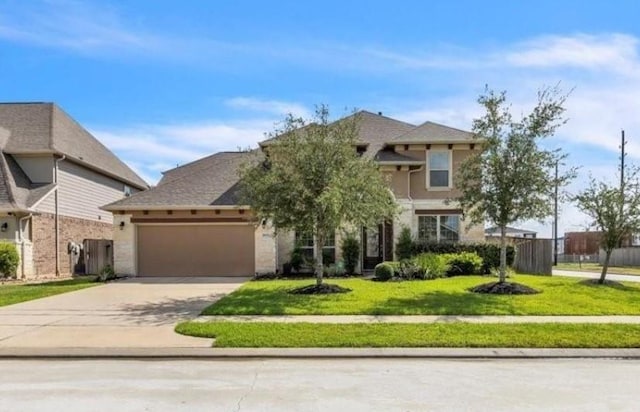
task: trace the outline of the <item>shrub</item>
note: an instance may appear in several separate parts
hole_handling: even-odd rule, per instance
[[[17,270],[20,259],[15,245],[11,243],[7,242],[0,242],[0,277],[15,277],[17,273]]]
[[[292,251],[289,263],[290,263],[291,267],[295,272],[299,272],[305,262],[305,259],[301,249],[299,245],[296,245]]]
[[[422,279],[432,279],[444,277],[448,271],[450,267],[443,255],[432,253],[422,253],[413,259],[414,263],[420,268]]]
[[[406,259],[399,262],[399,272],[397,275],[402,278],[407,280],[416,279],[424,279],[424,272],[420,266],[412,259]]]
[[[462,252],[461,253],[451,254],[445,254],[441,255],[449,265],[449,269],[446,274],[448,276],[473,275],[482,273],[483,267],[483,260],[476,252]]]
[[[345,276],[345,270],[344,266],[342,262],[337,262],[339,263],[329,265],[324,267],[324,275],[328,277],[341,277]]]
[[[489,274],[492,268],[500,267],[500,246],[492,243],[446,243],[424,242],[413,242],[413,255],[416,256],[424,253],[447,254],[452,254],[466,252],[476,253],[482,258],[483,262],[481,274]],[[510,266],[513,264],[515,255],[515,248],[509,244],[507,247],[507,265]]]
[[[116,279],[116,275],[114,270],[111,265],[105,265],[101,270],[96,280],[99,281],[105,282],[107,281]]]
[[[413,245],[414,243],[412,238],[410,229],[408,227],[404,226],[401,230],[398,240],[396,244],[396,256],[399,261],[402,261],[411,258],[413,253]]]
[[[357,267],[360,255],[360,243],[356,237],[353,233],[347,233],[343,239],[341,247],[342,251],[342,255],[344,262],[344,268],[347,274],[351,275],[355,274],[356,268]]]
[[[384,262],[377,265],[374,269],[374,277],[378,280],[383,281],[387,281],[394,277],[395,272],[393,263],[398,263],[396,262]]]

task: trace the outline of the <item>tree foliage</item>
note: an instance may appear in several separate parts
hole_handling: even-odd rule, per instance
[[[487,88],[477,101],[485,111],[484,115],[474,120],[472,130],[481,148],[463,162],[456,177],[456,185],[461,194],[457,199],[472,223],[480,224],[486,221],[501,228],[501,250],[500,283],[506,280],[506,226],[517,221],[532,219],[542,220],[552,214],[553,199],[555,186],[564,186],[575,174],[575,170],[570,170],[555,178],[554,173],[555,164],[565,157],[560,150],[546,150],[540,146],[540,141],[554,134],[558,127],[567,122],[564,118],[566,95],[562,94],[558,87],[540,89],[536,105],[531,112],[514,121],[511,106],[507,104],[506,92],[496,93]]]
[[[356,227],[377,225],[382,220],[393,217],[396,212],[395,200],[385,180],[373,160],[359,155],[356,150],[359,133],[359,114],[354,114],[334,122],[329,121],[329,109],[319,105],[311,122],[289,115],[281,127],[270,135],[271,139],[262,145],[266,158],[258,167],[246,166],[241,171],[241,195],[245,203],[250,206],[258,219],[268,219],[277,230],[290,230],[314,234],[317,284],[321,285],[323,272],[322,251],[328,236],[348,223]]]
[[[601,246],[605,253],[605,259],[599,281],[600,285],[604,283],[608,268],[611,255],[614,249],[618,247],[624,238],[640,231],[640,170],[636,167],[627,167],[625,171],[624,179],[621,186],[611,184],[591,178],[589,186],[573,198],[579,209],[592,219],[591,226],[602,233]]]

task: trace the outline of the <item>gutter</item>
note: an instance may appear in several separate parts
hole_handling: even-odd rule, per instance
[[[60,249],[59,240],[59,230],[60,232],[59,223],[59,189],[58,180],[59,162],[64,161],[66,158],[65,154],[61,157],[54,160],[55,167],[54,168],[54,183],[56,184],[55,191],[55,275],[60,277],[60,258],[59,253]]]

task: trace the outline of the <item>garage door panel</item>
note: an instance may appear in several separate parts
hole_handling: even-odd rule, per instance
[[[138,264],[140,276],[248,276],[254,274],[254,250],[255,246],[254,233],[254,227],[250,225],[144,225],[138,227]]]

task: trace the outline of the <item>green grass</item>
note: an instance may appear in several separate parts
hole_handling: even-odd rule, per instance
[[[605,315],[640,314],[640,284],[626,283],[619,286],[599,285],[588,285],[575,278],[518,275],[510,279],[538,289],[543,292],[536,295],[502,296],[477,294],[466,291],[472,286],[495,280],[495,278],[474,276],[439,279],[430,281],[376,282],[360,279],[333,279],[326,281],[353,289],[351,293],[326,295],[295,295],[287,293],[290,289],[312,283],[312,280],[284,280],[249,282],[236,291],[203,310],[203,315],[338,315],[357,314],[380,315]]]
[[[82,289],[98,285],[95,281],[95,277],[91,276],[60,281],[55,281],[37,284],[0,285],[0,306],[4,306],[55,295]]]
[[[640,348],[640,325],[612,324],[401,324],[324,324],[298,323],[248,323],[214,322],[207,323],[185,322],[175,327],[178,333],[198,337],[215,338],[214,347],[490,347],[539,348]]]
[[[576,263],[560,263],[554,268],[561,270],[565,270],[584,271],[588,272],[601,273],[603,267],[596,263],[587,263],[583,262],[582,264]],[[640,276],[640,267],[625,267],[609,266],[607,273],[610,274],[614,274],[631,275]]]

